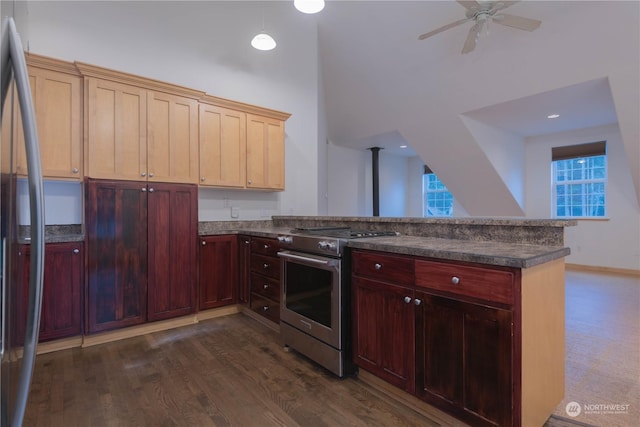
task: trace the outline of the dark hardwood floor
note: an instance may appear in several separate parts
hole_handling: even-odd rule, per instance
[[[413,406],[400,403],[361,380],[340,380],[294,352],[288,353],[281,348],[278,334],[243,314],[203,321],[194,325],[82,349],[78,348],[38,356],[25,422],[24,426],[293,426],[458,426],[462,424],[436,411],[416,411]],[[634,426],[640,415],[640,327],[640,278],[567,271],[566,393],[564,399],[547,423],[546,427],[585,426]],[[583,404],[617,403],[630,405],[626,414],[582,413],[576,418],[569,417],[565,410],[567,403],[573,401]]]
[[[296,353],[284,351],[275,332],[243,314],[203,321],[195,325],[82,349],[78,348],[38,356],[25,425],[31,426],[306,426],[442,426],[442,420],[430,419],[408,407],[388,399],[362,381],[340,380]]]

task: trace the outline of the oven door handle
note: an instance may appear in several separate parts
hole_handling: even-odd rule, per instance
[[[314,263],[320,265],[328,265],[334,260],[326,260],[307,257],[293,254],[289,252],[279,252],[276,254],[280,257],[290,259],[307,262]]]

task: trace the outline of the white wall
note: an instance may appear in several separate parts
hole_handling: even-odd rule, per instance
[[[83,187],[81,183],[74,182],[52,181],[44,181],[44,189],[45,225],[53,225],[82,224],[84,214],[82,200]],[[23,225],[30,225],[28,185],[26,179],[19,179],[17,185],[17,208],[18,224]]]
[[[328,148],[327,174],[328,182],[328,216],[368,216],[372,215],[370,200],[371,189],[370,171],[367,164],[367,160],[370,156],[366,156],[367,152],[344,147],[329,143]]]
[[[626,269],[640,270],[640,208],[636,201],[631,173],[629,168],[619,130],[616,124],[529,138],[525,139],[525,206],[527,217],[552,217],[551,172],[551,147],[569,145],[607,140],[608,173],[607,198],[607,219],[597,220],[579,220],[577,226],[565,228],[565,244],[571,248],[572,254],[565,259],[569,263],[584,265]]]
[[[160,80],[204,91],[213,95],[292,113],[285,126],[286,138],[286,191],[279,193],[204,191],[200,219],[231,219],[230,210],[223,207],[227,202],[241,206],[241,219],[260,219],[264,213],[316,215],[318,207],[318,108],[318,56],[316,23],[308,16],[297,12],[289,2],[118,2],[102,1],[90,2],[30,1],[19,5],[26,10],[18,23],[24,42],[31,52],[69,61],[79,61]],[[256,51],[248,43],[261,28],[264,17],[265,30],[270,31],[279,44],[272,52]],[[48,208],[64,211],[66,201],[50,198]],[[60,220],[67,222],[72,218],[72,214]]]
[[[486,155],[487,158],[500,176],[515,199],[522,209],[524,203],[523,184],[524,156],[524,139],[519,136],[502,129],[489,125],[461,114],[461,119],[473,136]],[[448,184],[443,181],[446,186]]]
[[[328,150],[329,183],[328,188],[328,215],[343,216],[372,216],[372,186],[371,151],[357,150],[329,143]],[[380,216],[395,217],[422,217],[423,213],[422,198],[422,180],[424,162],[417,156],[410,157],[388,154],[382,150],[379,157],[380,175]],[[470,215],[457,201],[454,194],[454,206],[453,213],[454,217],[465,217]]]

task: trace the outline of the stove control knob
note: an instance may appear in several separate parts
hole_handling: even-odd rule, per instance
[[[327,246],[329,250],[330,249],[332,250],[336,249],[336,244],[333,242],[329,242]]]
[[[292,242],[292,237],[288,236],[278,236],[277,239],[280,243],[289,244],[293,243]]]
[[[329,243],[326,241],[321,241],[317,244],[320,249],[327,249],[329,247]]]

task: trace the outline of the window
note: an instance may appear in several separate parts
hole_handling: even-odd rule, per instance
[[[425,167],[426,172],[423,176],[423,216],[428,217],[451,217],[453,214],[453,197],[444,184],[440,181],[436,175]]]
[[[553,177],[552,181],[553,191],[553,216],[561,218],[581,218],[602,217],[606,216],[607,156],[605,142],[554,148],[552,152],[553,165],[552,169]]]

